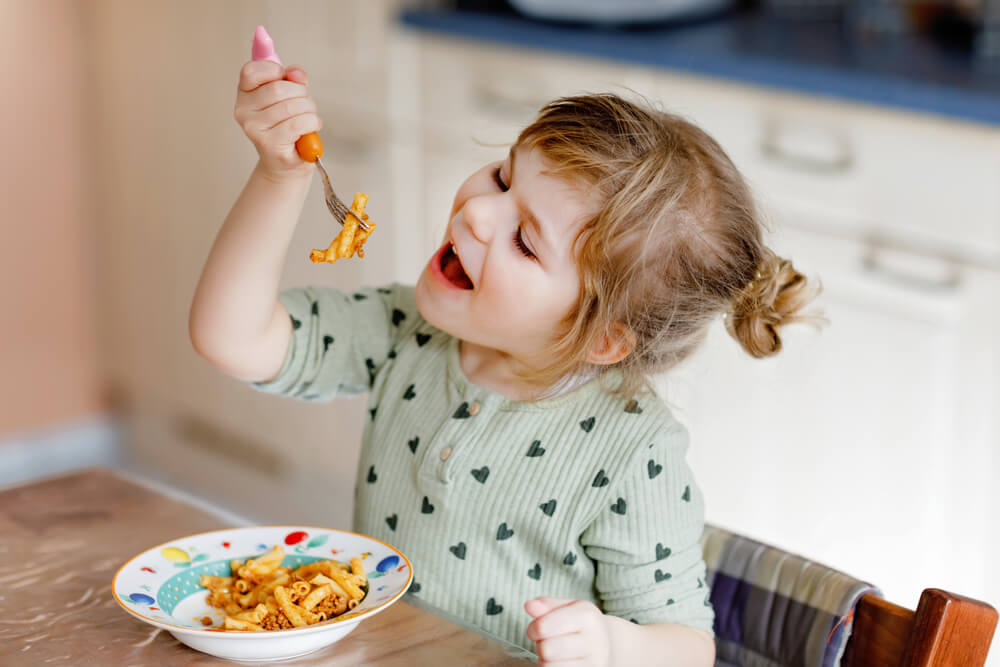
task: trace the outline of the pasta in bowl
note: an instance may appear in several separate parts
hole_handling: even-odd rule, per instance
[[[365,619],[390,606],[404,594],[412,581],[412,565],[400,551],[377,539],[351,532],[324,528],[285,525],[226,529],[179,538],[144,551],[121,566],[111,585],[115,599],[128,613],[147,623],[165,629],[185,645],[218,657],[258,662],[284,660],[309,653],[338,641]]]

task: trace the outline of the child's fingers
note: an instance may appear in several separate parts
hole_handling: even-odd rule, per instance
[[[297,65],[291,65],[285,69],[285,79],[299,84],[308,85],[308,77],[305,69]]]
[[[313,132],[319,132],[322,128],[322,122],[315,113],[306,113],[289,118],[271,128],[264,133],[265,139],[270,145],[286,149],[291,146],[291,151],[295,152],[294,143],[303,135]]]
[[[265,60],[249,61],[241,68],[238,87],[241,92],[250,92],[255,90],[262,85],[269,82],[278,80],[283,78],[284,74],[284,68],[280,65],[271,61]]]
[[[524,607],[526,612],[531,616],[536,618],[549,612],[558,607],[564,606],[574,601],[573,599],[569,599],[552,597],[539,597],[526,601]]]
[[[278,80],[265,84],[250,92],[239,92],[237,105],[251,111],[255,111],[265,109],[283,100],[300,97],[309,97],[308,87],[299,83],[283,80]]]
[[[570,634],[550,638],[537,642],[536,650],[542,664],[557,663],[561,667],[566,664],[574,664],[567,661],[582,660],[590,656],[585,638],[580,634]]]
[[[589,631],[595,629],[603,615],[597,607],[589,602],[581,600],[572,600],[567,604],[557,607],[533,620],[529,625],[526,631],[528,637],[533,641],[537,641],[558,636]]]
[[[283,100],[255,114],[248,120],[247,125],[251,130],[256,130],[260,132],[266,132],[273,129],[281,123],[291,118],[304,114],[317,115],[317,108],[315,102],[309,97],[300,97]]]

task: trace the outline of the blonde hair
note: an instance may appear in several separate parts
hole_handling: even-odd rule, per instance
[[[589,370],[620,369],[622,383],[611,390],[626,398],[648,389],[648,375],[669,370],[693,352],[705,338],[709,325],[721,312],[726,318],[727,330],[752,357],[770,357],[781,349],[779,329],[790,322],[812,318],[800,311],[819,291],[785,259],[777,256],[763,244],[761,221],[747,184],[721,147],[704,131],[676,115],[640,106],[611,93],[559,98],[542,107],[536,120],[521,132],[515,145],[539,150],[551,172],[596,190],[603,204],[598,214],[583,225],[573,244],[581,280],[578,300],[546,356],[551,362],[531,376],[538,386],[553,387],[563,378]],[[623,326],[630,353],[610,366],[590,367],[587,352],[606,335],[621,337]]]

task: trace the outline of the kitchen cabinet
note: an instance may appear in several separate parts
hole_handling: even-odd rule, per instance
[[[489,160],[498,159],[543,102],[562,95],[603,91],[645,96],[654,104],[693,120],[716,138],[752,184],[769,229],[769,244],[824,287],[817,303],[830,323],[817,330],[801,324],[785,330],[783,353],[765,361],[748,358],[717,321],[700,351],[675,371],[657,379],[657,389],[693,433],[690,459],[708,500],[708,520],[844,569],[881,586],[890,598],[915,603],[922,586],[940,586],[989,600],[1000,600],[1000,585],[987,559],[1000,545],[995,519],[1000,502],[992,487],[999,471],[995,451],[1000,443],[1000,366],[994,336],[1000,322],[995,306],[1000,274],[1000,129],[929,116],[819,99],[713,79],[538,50],[472,42],[447,37],[407,35],[413,43],[393,67],[422,82],[415,99],[398,97],[396,103],[418,109],[421,146],[408,160],[423,182],[411,203],[423,216],[425,256],[440,240],[456,188],[467,175]]]
[[[771,243],[778,253],[792,258],[808,275],[821,277],[824,290],[818,301],[830,323],[819,330],[801,327],[787,329],[782,353],[771,359],[757,360],[747,357],[718,322],[698,354],[660,382],[661,392],[695,434],[690,457],[706,495],[711,520],[829,562],[880,585],[888,594],[915,600],[922,586],[933,585],[990,598],[994,586],[988,565],[996,505],[993,490],[998,368],[989,334],[997,325],[996,317],[982,307],[1000,286],[1000,276],[971,268],[959,268],[955,284],[941,289],[900,273],[905,257],[896,257],[890,270],[865,243],[787,228],[772,236]]]

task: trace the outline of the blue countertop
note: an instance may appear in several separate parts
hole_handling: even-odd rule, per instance
[[[475,40],[481,40],[617,60],[805,93],[937,114],[961,120],[1000,125],[1000,72],[979,71],[970,55],[949,50],[916,37],[868,42],[846,36],[830,24],[776,20],[755,12],[736,13],[708,20],[670,26],[631,28],[600,27],[536,21],[512,14],[438,9],[403,11],[400,22],[409,27]]]

